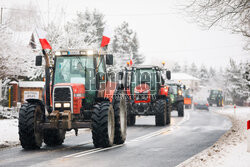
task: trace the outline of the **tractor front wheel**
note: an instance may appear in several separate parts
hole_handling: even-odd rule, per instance
[[[179,117],[183,117],[184,115],[184,111],[183,102],[178,102],[177,106],[178,116]]]
[[[136,115],[128,114],[127,119],[127,125],[130,126],[134,126],[136,121]]]
[[[104,101],[100,103],[99,103],[94,106],[94,109],[92,115],[92,136],[93,142],[95,147],[109,147],[113,145],[114,141],[115,125],[114,110],[110,102],[108,101]]]
[[[38,121],[39,122],[42,122],[44,119],[44,113],[41,108],[41,106],[36,104],[30,103],[26,103],[22,105],[19,112],[19,120],[18,124],[19,132],[19,138],[21,145],[24,149],[36,149],[41,147],[43,138],[42,135],[42,130],[41,132],[37,126]]]
[[[125,99],[125,95],[121,92],[118,92],[119,95],[121,95],[121,98],[114,98],[114,107],[115,124],[115,130],[114,143],[117,144],[122,144],[124,143],[126,139],[127,123],[127,108]]]
[[[166,124],[167,110],[166,101],[161,99],[160,99],[156,101],[155,104],[155,115],[156,113],[155,118],[156,126],[165,126]]]

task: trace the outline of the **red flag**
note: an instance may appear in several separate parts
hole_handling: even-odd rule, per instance
[[[101,44],[101,47],[104,47],[109,44],[111,35],[110,36],[110,32],[107,26],[106,28],[105,26],[104,30]]]
[[[130,59],[130,66],[132,66],[133,62],[132,63],[132,59]]]
[[[43,49],[52,49],[52,48],[45,37],[46,35],[46,34],[43,30],[39,29],[36,29],[36,32],[38,36],[40,43]]]

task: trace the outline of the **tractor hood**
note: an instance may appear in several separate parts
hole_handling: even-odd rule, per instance
[[[135,92],[143,93],[143,92],[151,90],[150,89],[150,88],[148,84],[139,84],[141,85],[137,85],[135,88]]]

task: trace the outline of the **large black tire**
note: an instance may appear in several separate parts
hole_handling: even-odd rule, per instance
[[[183,117],[184,115],[184,111],[183,102],[178,102],[177,106],[178,116],[179,117]]]
[[[171,103],[167,104],[167,108],[166,119],[166,125],[170,124],[171,122],[171,104],[169,104]]]
[[[184,115],[184,111],[183,102],[178,102],[177,106],[178,116],[179,117],[183,117]]]
[[[24,149],[37,149],[41,147],[43,139],[42,132],[39,128],[36,127],[36,122],[39,121],[43,121],[44,119],[44,111],[42,111],[41,106],[36,104],[26,103],[22,105],[19,112],[19,121],[18,125],[19,131],[19,138],[21,145]]]
[[[92,115],[92,136],[93,142],[95,147],[108,147],[112,146],[114,142],[115,124],[114,111],[112,106],[110,102],[108,101],[104,101],[100,103],[99,103],[94,106],[94,109]]]
[[[155,104],[155,120],[156,126],[165,126],[166,124],[167,110],[166,101],[162,99],[160,99],[156,101]]]
[[[62,145],[63,141],[64,143],[65,135],[66,131],[61,129],[45,129],[44,132],[44,143],[49,146],[55,146]]]
[[[134,126],[136,122],[136,115],[128,114],[127,119],[127,125],[130,126]]]
[[[136,115],[134,115],[131,113],[132,109],[131,104],[130,106],[129,100],[126,100],[127,112],[127,125],[130,126],[134,126],[136,122]]]
[[[115,123],[115,131],[114,144],[122,144],[124,143],[126,139],[127,123],[127,108],[126,104],[125,97],[124,93],[120,91],[119,90],[116,94],[120,96],[120,98],[119,99],[117,95],[113,100],[114,100],[114,104],[113,109],[114,107]]]

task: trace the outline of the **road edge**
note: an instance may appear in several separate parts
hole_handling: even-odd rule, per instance
[[[231,128],[222,135],[214,144],[200,152],[196,154],[190,158],[186,160],[175,167],[188,167],[186,166],[195,167],[192,165],[189,165],[193,162],[199,159],[199,161],[204,161],[204,159],[200,158],[204,154],[209,152],[209,150],[213,150],[214,146],[219,144],[222,139],[229,136],[229,135],[233,135],[230,133],[236,131],[234,130],[236,126],[236,122],[234,120],[231,116],[220,113],[217,111],[211,111],[214,113],[225,117],[229,119],[232,124]],[[199,166],[201,165],[196,164]]]

